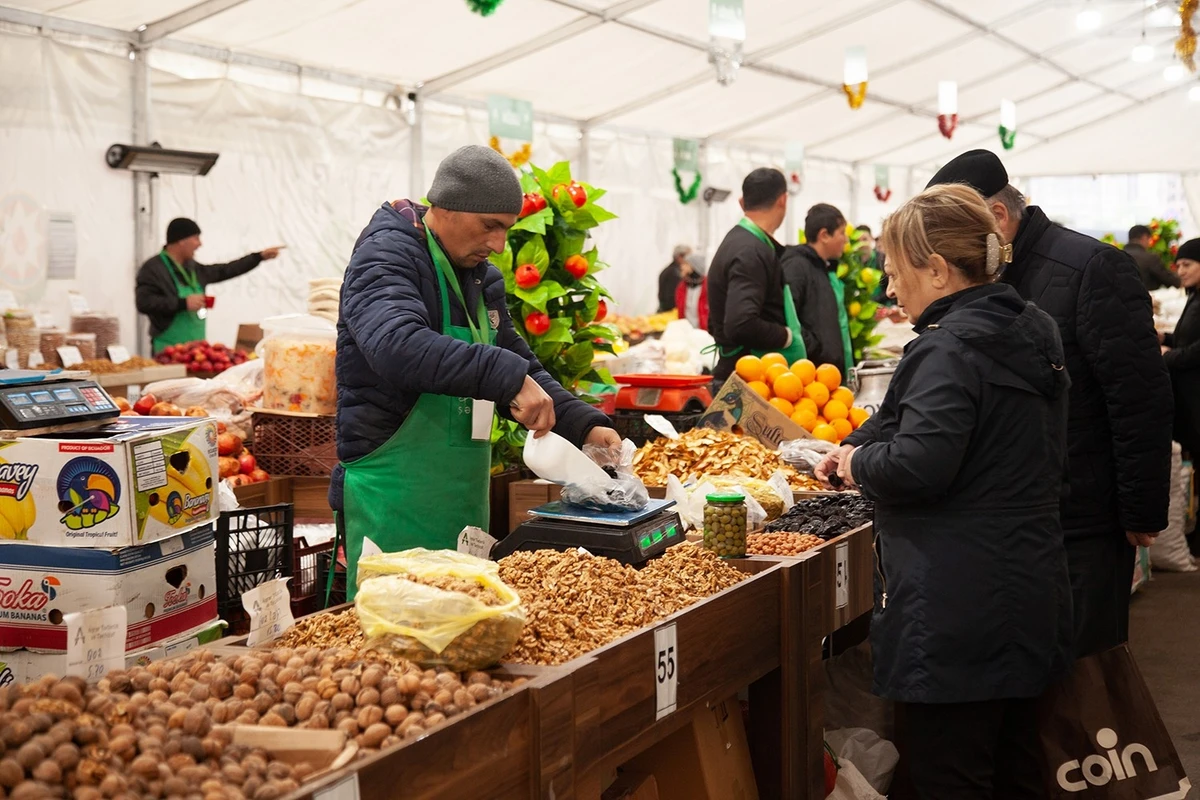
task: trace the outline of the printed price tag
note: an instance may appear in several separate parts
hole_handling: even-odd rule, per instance
[[[250,628],[246,646],[253,648],[274,640],[295,623],[290,607],[290,597],[287,585],[291,578],[278,578],[266,582],[242,594],[242,603],[250,618]]]
[[[656,721],[674,712],[677,706],[678,658],[676,625],[673,623],[654,630],[655,650],[656,710]]]
[[[67,633],[67,663],[66,674],[85,678],[89,682],[99,681],[109,671],[124,668],[127,631],[127,610],[125,606],[115,606],[102,609],[71,613],[64,616]]]
[[[360,800],[359,782],[357,774],[352,774],[327,787],[315,790],[312,796],[314,800]]]
[[[0,310],[7,310],[21,307],[20,306],[14,294],[11,290],[4,289],[0,289]]]
[[[836,548],[836,564],[835,585],[836,607],[840,609],[846,607],[849,601],[849,593],[848,542],[840,542]]]
[[[28,367],[31,369],[35,369],[44,366],[44,359],[39,350],[30,354],[28,361]]]
[[[77,292],[69,292],[68,296],[70,309],[73,314],[80,314],[87,313],[90,309],[86,298],[81,294]]]
[[[83,362],[83,358],[77,346],[65,346],[56,348],[64,368],[69,369]]]
[[[12,370],[17,370],[21,369],[19,357],[19,350],[15,348],[11,349],[8,349],[5,354],[5,367]]]
[[[472,526],[468,526],[461,531],[458,538],[457,552],[469,554],[482,559],[489,559],[492,548],[498,541],[479,528]]]
[[[125,346],[117,345],[112,345],[107,348],[108,355],[111,362],[115,364],[120,364],[128,362],[131,356],[128,350]]]

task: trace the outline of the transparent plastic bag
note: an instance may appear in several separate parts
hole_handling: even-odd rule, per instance
[[[782,496],[777,487],[771,482],[753,478],[733,475],[734,476],[707,476],[706,480],[720,490],[729,490],[738,489],[749,498],[753,498],[763,513],[766,521],[777,519],[791,506],[790,487],[788,491],[789,498]]]
[[[264,363],[264,374],[262,404],[264,409],[328,415],[336,413],[336,378],[335,374],[336,328],[329,320],[307,315],[286,315],[264,319],[261,324],[264,336],[256,349]]]
[[[645,508],[649,501],[649,494],[643,482],[633,473],[632,462],[637,449],[631,440],[625,439],[620,448],[607,448],[591,445],[584,445],[583,452],[605,471],[607,478],[606,482],[600,480],[566,484],[562,492],[562,501],[567,504],[602,511],[637,511]]]
[[[796,439],[782,442],[779,447],[779,453],[783,460],[797,469],[811,473],[824,457],[838,448],[837,444],[816,439]]]
[[[500,579],[497,564],[457,551],[416,548],[401,552],[363,557],[358,564],[358,592],[354,603],[368,647],[405,658],[425,668],[444,666],[454,670],[481,669],[497,663],[517,642],[526,618],[517,593]]]

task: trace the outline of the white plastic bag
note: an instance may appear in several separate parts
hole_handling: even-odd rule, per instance
[[[1184,530],[1188,489],[1185,481],[1190,479],[1182,468],[1181,446],[1177,443],[1173,443],[1170,502],[1167,528],[1158,535],[1149,550],[1152,568],[1166,571],[1187,572],[1197,571],[1197,566],[1191,554]]]
[[[886,797],[877,792],[863,776],[852,762],[841,759],[836,783],[833,791],[825,800],[887,800]]]
[[[810,472],[823,460],[825,456],[837,449],[837,444],[813,438],[804,438],[785,441],[780,444],[779,453],[783,460],[798,470]]]
[[[235,416],[243,412],[247,403],[243,396],[226,385],[215,380],[196,378],[182,378],[155,382],[144,387],[143,394],[152,394],[158,401],[172,403],[185,410],[192,407],[202,407],[212,416],[223,419]]]
[[[637,447],[628,439],[624,439],[620,448],[608,448],[584,444],[583,453],[602,469],[603,479],[585,479],[568,482],[562,490],[562,501],[567,504],[602,511],[639,511],[645,508],[649,501],[649,494],[644,484],[633,471],[632,463]]]
[[[890,787],[899,758],[898,750],[893,743],[882,738],[873,731],[863,728],[849,728],[825,732],[825,740],[838,757],[839,764],[845,765],[848,761],[853,763],[862,777],[879,793],[886,794]]]

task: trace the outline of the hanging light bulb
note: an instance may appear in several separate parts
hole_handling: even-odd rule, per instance
[[[723,86],[730,86],[735,80],[743,60],[742,43],[728,40],[713,40],[710,44],[708,58],[709,63],[714,66],[718,82]]]
[[[1172,64],[1164,69],[1163,76],[1166,81],[1173,83],[1182,80],[1186,75],[1186,68],[1180,64]]]
[[[1102,22],[1102,16],[1100,11],[1094,9],[1086,8],[1079,12],[1076,18],[1076,25],[1079,30],[1084,31],[1093,31],[1099,28]]]
[[[1144,42],[1133,48],[1131,55],[1133,61],[1139,63],[1147,63],[1154,60],[1155,53],[1154,46]]]

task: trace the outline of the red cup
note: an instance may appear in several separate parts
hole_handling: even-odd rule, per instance
[[[204,299],[205,299],[205,307],[209,309],[213,308],[215,304],[215,297],[206,295]]]

